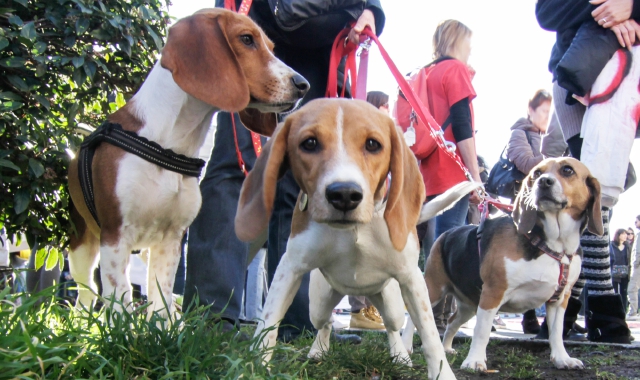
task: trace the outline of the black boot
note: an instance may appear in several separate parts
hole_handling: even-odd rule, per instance
[[[540,329],[538,333],[535,337],[535,339],[539,339],[548,340],[549,338],[549,331],[546,316],[540,326]]]
[[[537,334],[540,332],[541,328],[536,316],[534,308],[525,312],[523,316],[522,322],[521,322],[524,334]]]
[[[582,302],[578,299],[574,298],[569,298],[566,310],[565,310],[563,326],[563,340],[584,341],[588,340],[585,334],[575,329],[578,314],[582,306]]]
[[[625,320],[625,313],[622,300],[619,294],[608,294],[606,295],[592,295],[588,296],[588,305],[589,309],[586,314],[589,341],[596,342],[631,344],[630,331]]]
[[[577,316],[581,308],[582,304],[578,299],[570,298],[565,311],[563,325],[563,332],[562,334],[563,340],[575,340],[582,341],[587,340],[585,336],[577,331],[573,330],[573,327],[577,319]],[[549,339],[549,329],[547,323],[546,316],[540,327],[540,331],[534,339]]]

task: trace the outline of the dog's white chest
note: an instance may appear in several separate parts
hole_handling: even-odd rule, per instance
[[[560,268],[559,262],[545,254],[534,260],[528,261],[521,259],[515,261],[505,258],[505,264],[508,286],[505,296],[502,310],[506,311],[531,309],[539,306],[550,299],[559,286]],[[580,258],[576,256],[571,262],[568,275],[568,283],[565,288],[565,291],[569,290],[578,277],[580,268]],[[562,260],[568,263],[569,261],[567,257]]]
[[[201,205],[201,198],[197,178],[184,176],[180,174],[162,169],[135,156],[127,154],[121,161],[116,188],[116,193],[120,203],[120,208],[123,220],[123,233],[132,239],[139,248],[145,247],[163,240],[165,236],[182,232],[193,221]],[[137,229],[136,226],[145,226]]]
[[[300,252],[312,266],[319,268],[333,288],[343,294],[362,295],[377,293],[386,285],[390,278],[404,275],[417,265],[419,249],[418,244],[414,236],[410,235],[405,249],[401,252],[396,251],[391,244],[387,227],[383,219],[375,217],[371,223],[345,229],[339,229],[312,222],[306,231],[294,237],[289,241],[287,250],[293,252]]]

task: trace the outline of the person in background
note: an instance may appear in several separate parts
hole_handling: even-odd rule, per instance
[[[525,118],[520,118],[511,128],[511,135],[507,147],[507,158],[514,163],[517,169],[526,175],[535,166],[543,160],[543,156],[540,149],[541,143],[541,136],[546,133],[549,123],[549,119],[552,97],[546,90],[538,90],[529,101],[528,106],[528,116]]]
[[[613,286],[615,293],[621,295],[625,312],[627,305],[627,289],[629,282],[629,276],[630,254],[629,247],[627,243],[627,233],[626,229],[617,229],[610,244],[610,259],[611,265]]]
[[[349,302],[351,307],[349,328],[355,329],[385,329],[384,324],[378,311],[365,296],[348,296]],[[380,91],[371,91],[367,93],[366,101],[389,115],[389,95]]]
[[[468,65],[471,49],[472,31],[464,24],[456,20],[445,20],[438,25],[433,36],[433,62],[412,73],[409,82],[419,98],[428,108],[437,123],[442,126],[445,140],[456,143],[456,151],[469,171],[474,181],[481,182],[478,166],[475,142],[472,101],[476,96],[472,83],[474,72]],[[425,186],[428,201],[459,183],[467,180],[464,173],[455,161],[442,149],[435,146],[428,127],[420,123],[411,123],[415,129],[415,141],[409,144],[416,157],[420,162],[420,169]],[[460,200],[451,208],[435,218],[435,232],[434,241],[443,233],[450,229],[465,225],[470,202],[476,204],[480,202],[478,194],[473,192]],[[447,321],[449,312],[443,311],[450,307],[445,300],[433,309],[437,327],[442,331]],[[401,92],[396,107],[397,122],[406,132],[409,124],[404,116],[408,103]],[[434,242],[428,242],[424,247],[429,247]],[[421,228],[426,233],[429,229]]]
[[[640,231],[635,238],[635,243],[632,248],[631,263],[632,263],[631,272],[628,288],[627,287],[628,293],[630,309],[627,316],[628,320],[638,320],[638,291],[640,287],[640,255],[639,251],[640,237]],[[637,215],[635,221],[635,226],[637,230],[640,230],[640,215]]]
[[[553,75],[553,91],[555,111],[566,142],[573,157],[580,160],[584,141],[580,135],[587,108],[573,99],[568,91],[558,84],[556,68],[569,49],[579,29],[583,23],[595,22],[603,28],[612,30],[616,35],[621,47],[631,47],[630,35],[635,40],[639,30],[635,20],[640,19],[640,0],[595,0],[589,1],[537,0],[535,13],[538,23],[544,29],[556,33],[556,41],[551,52],[549,70]],[[570,325],[576,326],[575,321],[581,305],[579,298],[583,288],[587,290],[585,312],[589,340],[599,342],[630,343],[632,338],[628,326],[624,320],[625,314],[621,297],[614,292],[611,278],[610,259],[608,254],[610,209],[615,203],[611,197],[601,196],[604,236],[598,236],[585,231],[581,238],[581,247],[583,251],[583,259],[580,277],[572,289],[571,300],[565,313],[564,334],[565,338],[571,331]],[[545,335],[543,330],[538,334],[538,338],[548,338],[548,328]]]
[[[520,118],[511,128],[511,135],[507,147],[506,155],[509,161],[513,162],[517,169],[526,175],[539,163],[544,159],[540,149],[541,145],[541,137],[547,130],[549,123],[549,119],[552,97],[546,90],[538,90],[528,102],[528,116],[525,118]],[[521,323],[524,334],[538,334],[540,331],[540,326],[534,308],[525,312]]]
[[[629,252],[633,252],[632,251],[634,247],[635,235],[633,230],[634,229],[630,227],[628,228],[627,229],[627,242],[626,242],[629,248]]]

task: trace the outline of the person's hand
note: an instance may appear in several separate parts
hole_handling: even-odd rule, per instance
[[[478,191],[474,190],[474,191],[470,193],[470,195],[469,202],[472,204],[477,205],[481,203],[482,201],[481,197],[479,196]]]
[[[368,9],[365,9],[350,32],[348,37],[349,41],[357,45],[360,43],[359,38],[360,34],[366,26],[369,26],[374,33],[376,33],[375,22],[375,18],[373,12]]]
[[[618,24],[610,28],[615,34],[621,46],[625,48],[631,49],[634,44],[635,44],[636,40],[640,41],[640,26],[634,19],[629,19]]]
[[[595,21],[604,28],[610,28],[624,21],[628,20],[631,16],[634,0],[590,0],[591,5],[599,5],[591,14]]]

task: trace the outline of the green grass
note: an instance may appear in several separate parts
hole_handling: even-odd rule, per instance
[[[278,379],[394,379],[427,377],[426,366],[420,350],[413,355],[414,369],[395,363],[389,355],[386,334],[366,333],[360,346],[332,344],[331,350],[319,361],[309,361],[306,356],[313,339],[311,335],[298,339],[292,344],[277,343],[269,370],[262,365],[260,353],[249,349],[253,341],[240,341],[233,332],[223,333],[220,325],[212,322],[215,317],[204,306],[181,315],[172,323],[164,323],[155,315],[148,322],[144,313],[106,313],[101,316],[96,313],[81,313],[59,303],[53,288],[29,297],[21,297],[10,294],[7,288],[0,294],[0,379],[235,379],[239,378]],[[253,335],[252,327],[242,327],[247,334]],[[23,304],[17,305],[19,297]]]
[[[308,360],[307,354],[314,337],[308,333],[290,344],[277,343],[269,369],[262,366],[260,353],[250,349],[254,341],[241,341],[234,332],[222,332],[221,325],[213,322],[218,317],[203,306],[177,316],[175,321],[167,322],[155,315],[148,322],[144,308],[132,313],[95,313],[79,312],[54,297],[55,289],[51,288],[33,296],[13,295],[6,289],[0,292],[0,379],[291,379],[329,379],[406,380],[427,378],[427,371],[418,336],[414,336],[413,368],[397,363],[390,357],[387,335],[375,332],[363,334],[362,345],[355,346],[332,343],[331,348],[320,360]],[[535,379],[548,378],[549,368],[548,350],[493,340],[488,345],[489,368],[500,370],[493,376],[458,370],[470,348],[470,342],[455,344],[457,353],[446,357],[460,379],[492,378],[497,379]],[[606,346],[574,347],[576,356],[584,361],[598,379],[624,379],[628,372],[619,372],[616,368],[624,368],[624,363],[638,363],[640,353]],[[251,337],[254,332],[254,327],[246,326],[241,329]]]

